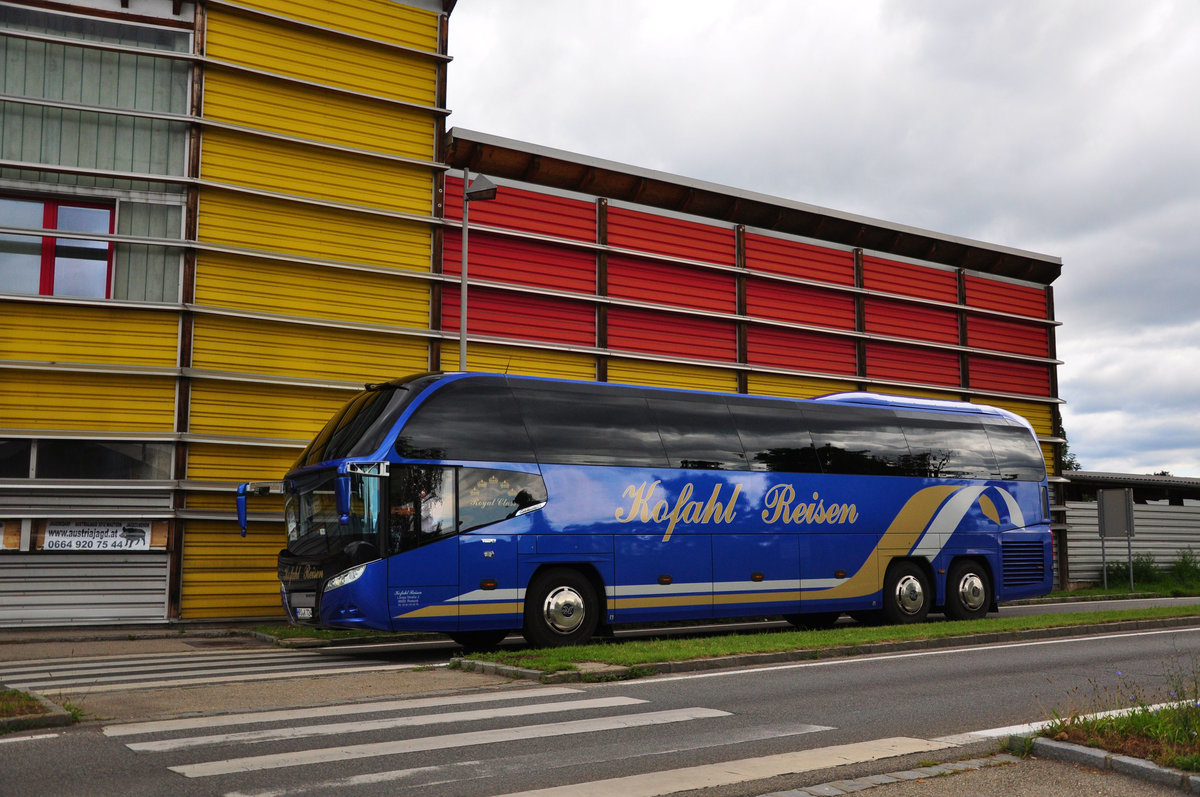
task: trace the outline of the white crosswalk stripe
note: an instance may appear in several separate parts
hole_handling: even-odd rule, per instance
[[[250,652],[196,652],[149,654],[135,657],[121,656],[81,657],[0,663],[0,683],[10,688],[32,691],[66,691],[86,689],[90,693],[192,685],[367,672],[409,670],[430,665],[412,663],[398,664],[302,651],[265,650]]]
[[[512,783],[512,776],[545,771],[549,763],[561,772],[587,773],[597,764],[627,761],[630,754],[621,732],[662,726],[664,732],[640,738],[635,757],[670,763],[683,751],[717,749],[737,743],[828,731],[829,727],[796,723],[779,726],[734,727],[721,719],[734,716],[729,712],[701,706],[654,707],[650,700],[565,687],[531,687],[458,694],[104,726],[103,735],[121,739],[130,751],[154,761],[179,776],[216,784],[229,797],[287,797],[294,795],[340,793],[386,784],[410,793],[426,788],[451,786],[450,793],[486,793],[486,783]],[[531,740],[546,740],[546,750],[520,745]],[[486,755],[454,755],[455,750],[487,750]],[[693,727],[685,733],[666,732],[668,725]],[[261,754],[249,754],[248,744],[266,747]],[[448,731],[419,735],[444,724]],[[745,765],[746,773],[762,772],[762,767]],[[248,786],[256,772],[267,779]],[[432,751],[441,763],[428,763]]]

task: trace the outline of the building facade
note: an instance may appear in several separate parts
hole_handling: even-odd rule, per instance
[[[796,396],[861,389],[988,402],[1029,417],[1056,473],[1057,388],[1052,287],[1061,267],[1057,258],[961,239],[468,131],[445,129],[450,2],[223,0],[92,0],[74,3],[0,3],[0,351],[0,625],[270,617],[280,615],[274,557],[284,541],[278,503],[258,499],[245,540],[236,531],[231,490],[241,480],[278,479],[321,423],[362,384],[420,371],[458,369],[463,169],[499,183],[497,199],[469,205],[468,369]]]

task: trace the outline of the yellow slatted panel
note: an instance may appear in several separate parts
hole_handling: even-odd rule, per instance
[[[737,374],[731,370],[698,366],[660,363],[633,360],[611,359],[607,370],[609,382],[687,389],[729,392],[737,392]]]
[[[1046,468],[1048,474],[1054,474],[1054,444],[1044,443],[1041,446]]]
[[[397,376],[428,370],[428,344],[425,339],[331,327],[310,327],[231,317],[196,314],[193,342],[193,366],[202,369],[354,381],[386,381]]]
[[[154,433],[172,432],[174,428],[176,382],[174,377],[133,375],[0,370],[0,425],[7,428]]]
[[[193,382],[191,394],[191,431],[196,434],[214,434],[251,437],[310,440],[325,423],[353,394],[345,391],[309,387],[257,384],[198,379]]]
[[[188,493],[186,508],[190,510],[206,510],[233,513],[236,509],[236,489],[231,485],[228,491],[223,492],[201,491],[192,491]],[[273,494],[266,496],[250,496],[247,503],[249,513],[276,512],[282,517],[284,509],[284,499],[282,495]],[[282,471],[275,479],[282,478]]]
[[[181,615],[183,619],[258,617],[282,616],[276,565],[278,552],[286,543],[283,524],[250,523],[246,537],[242,538],[236,522],[192,521],[185,522],[181,590]]]
[[[203,114],[206,118],[316,141],[428,161],[434,158],[436,116],[432,113],[392,106],[368,99],[336,94],[312,87],[287,84],[262,76],[211,69],[206,73]]]
[[[892,395],[897,395],[917,398],[930,399],[949,401],[963,401],[962,394],[939,391],[908,388],[897,388],[869,387],[868,392]]]
[[[212,128],[204,136],[201,176],[208,180],[350,204],[416,214],[430,214],[433,194],[433,174],[429,169],[394,161],[384,160]]]
[[[430,52],[437,52],[439,14],[391,2],[379,2],[375,0],[340,0],[336,4],[324,0],[241,0],[240,5],[320,26]]]
[[[857,386],[851,382],[770,374],[749,373],[748,378],[748,392],[752,394],[794,398],[810,398],[822,395],[856,390]]]
[[[1022,416],[1031,423],[1039,437],[1053,437],[1053,410],[1051,405],[1046,404],[989,398],[973,398],[973,403],[984,404],[1004,409]]]
[[[584,380],[595,380],[595,357],[590,355],[484,344],[469,344],[467,357],[469,370],[476,372],[490,372]],[[459,349],[456,341],[443,341],[440,368],[447,371],[457,370]]]
[[[209,7],[207,19],[206,49],[209,57],[273,73],[330,86],[428,106],[435,105],[438,64],[427,57],[281,24],[276,21],[235,13],[219,7]]]
[[[175,313],[108,308],[0,302],[0,359],[58,362],[105,363],[172,367],[177,365],[178,317]]]
[[[201,195],[199,210],[199,235],[200,241],[296,255],[429,272],[432,253],[431,230],[426,225],[410,221],[277,200],[215,189],[205,189]]]
[[[202,305],[260,311],[266,308],[288,315],[335,320],[378,323],[417,329],[428,329],[430,314],[430,285],[421,278],[407,276],[402,272],[392,275],[324,268],[317,266],[249,258],[215,252],[200,252],[197,257],[196,302]],[[331,300],[330,284],[336,284],[336,301]]]
[[[249,446],[201,443],[190,443],[188,447],[187,479],[199,481],[227,481],[232,482],[277,480],[282,478],[303,449],[265,446]]]

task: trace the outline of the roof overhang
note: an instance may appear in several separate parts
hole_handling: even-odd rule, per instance
[[[1049,285],[1062,273],[1060,258],[873,219],[767,195],[522,142],[456,127],[447,132],[446,162],[453,168],[467,168],[490,176],[610,198],[746,226],[816,239],[858,248]]]

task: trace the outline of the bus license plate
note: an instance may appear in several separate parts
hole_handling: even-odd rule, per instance
[[[297,607],[295,610],[296,619],[312,619],[312,607]]]

